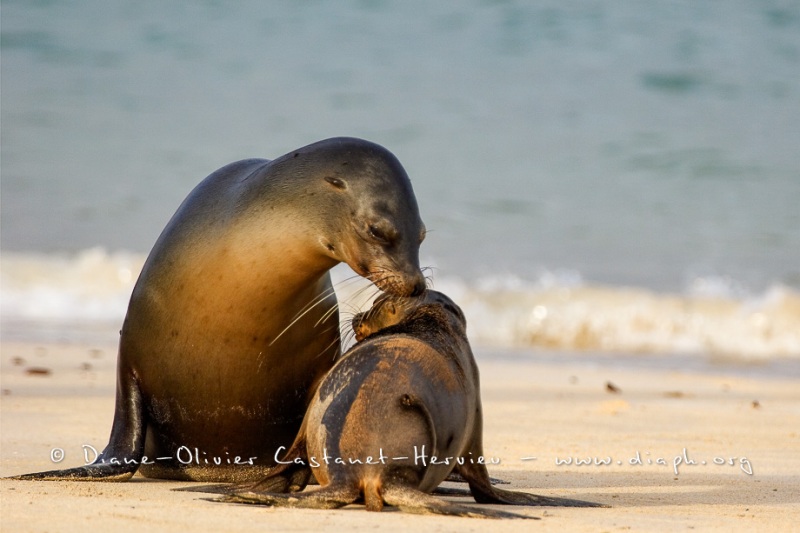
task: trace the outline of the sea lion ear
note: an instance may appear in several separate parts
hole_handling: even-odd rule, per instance
[[[345,190],[347,187],[347,183],[343,180],[339,178],[331,176],[326,176],[324,179],[330,184],[338,189]]]

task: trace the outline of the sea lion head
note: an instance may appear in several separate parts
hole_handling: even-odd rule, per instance
[[[321,222],[327,230],[318,239],[320,251],[336,261],[346,262],[355,272],[371,281],[381,290],[396,296],[415,296],[424,293],[426,282],[419,265],[419,248],[426,232],[408,176],[395,156],[379,145],[358,139],[336,138],[311,145],[304,150],[310,163],[305,166],[314,170],[316,202],[323,214]]]
[[[378,331],[401,323],[418,314],[428,312],[433,307],[446,310],[451,323],[455,322],[459,330],[466,330],[466,319],[461,309],[447,296],[440,292],[429,289],[419,296],[415,297],[398,297],[387,294],[378,297],[369,310],[355,315],[351,323],[357,342]]]

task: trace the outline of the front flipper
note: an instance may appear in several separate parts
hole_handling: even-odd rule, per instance
[[[131,372],[122,372],[117,389],[114,419],[108,445],[93,464],[62,470],[55,470],[14,476],[8,479],[48,481],[52,480],[99,481],[119,482],[129,480],[137,470],[143,458],[145,437],[145,421],[142,395],[135,378]]]
[[[95,465],[93,464],[85,466],[62,470],[56,470],[33,473],[16,476],[12,476],[6,479],[21,480],[48,481],[100,481],[117,482],[126,481],[132,477],[139,465],[125,465],[105,464]]]

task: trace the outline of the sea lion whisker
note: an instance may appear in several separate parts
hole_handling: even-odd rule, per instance
[[[347,304],[354,312],[356,314],[365,308],[369,308],[371,305],[375,297],[374,288],[373,286],[369,286],[363,288],[348,301]]]
[[[302,316],[311,309],[318,305],[320,301],[323,301],[333,295],[335,295],[335,291],[333,287],[329,287],[323,291],[318,295],[314,298],[313,298],[297,312],[293,319],[296,319]]]
[[[333,314],[339,310],[339,306],[337,302],[337,304],[333,306],[324,313],[320,318],[314,325],[314,327],[318,327],[320,324],[325,322],[331,318]]]
[[[349,321],[343,322],[341,327],[340,334],[342,338],[342,342],[343,350],[345,346],[350,346],[356,338],[356,332],[352,324],[352,319]]]
[[[370,306],[374,304],[375,300],[381,295],[383,291],[379,288],[373,285],[371,285],[364,288],[362,292],[372,291],[370,295],[365,299],[366,302],[370,302]]]
[[[319,298],[315,303],[303,312],[293,320],[270,342],[268,346],[271,346],[294,325],[310,312],[316,307],[326,301],[326,298]]]
[[[370,271],[366,277],[378,291],[382,292],[383,290],[380,286],[380,284],[387,280],[391,280],[395,275],[391,272],[384,269],[380,269],[380,271]]]
[[[342,286],[352,284],[359,281],[363,279],[360,275],[354,274],[336,282],[333,286],[335,288],[339,288]]]
[[[348,305],[352,308],[359,310],[363,307],[369,302],[370,304],[374,299],[376,294],[377,294],[381,291],[376,286],[371,283],[365,285],[354,292],[350,297],[346,303]],[[363,296],[367,291],[372,291],[377,289],[377,291],[370,296],[365,299]],[[365,302],[360,305],[353,303],[363,300]]]
[[[356,275],[348,278],[325,290],[316,298],[304,306],[304,307],[284,329],[270,342],[269,347],[275,342],[295,324],[307,314],[330,296],[335,294],[335,288],[340,288],[348,284],[352,284],[358,281],[361,277]],[[329,318],[335,311],[338,307],[338,303],[327,310],[314,326],[315,327]],[[369,288],[370,284],[364,287]],[[360,289],[359,292],[365,289]]]
[[[340,281],[336,283],[333,287],[334,291],[359,282],[364,279],[359,276],[355,275]],[[371,284],[365,284],[365,286],[356,290],[350,297],[349,300],[358,298],[363,291],[371,286]],[[358,308],[349,302],[351,301],[341,302],[337,301],[337,306],[338,304],[340,311],[342,304],[348,305],[353,308]],[[333,312],[329,310],[330,314]]]
[[[365,293],[365,292],[377,289],[373,282],[367,285],[365,285],[356,291],[353,295],[355,297],[359,297]],[[383,280],[379,280],[377,281],[381,281]],[[369,280],[372,281],[374,280]]]
[[[328,299],[330,296],[335,294],[335,290],[333,286],[324,291],[316,298],[304,306],[304,307],[284,329],[270,342],[269,346],[271,346],[295,324],[316,307]],[[330,318],[330,317],[338,307],[338,301],[322,315],[322,316],[314,325],[315,328],[321,323]]]
[[[326,289],[302,308],[293,318],[295,319],[304,314],[310,309],[316,306],[319,300],[324,300],[331,296],[336,294],[336,288],[343,288],[356,282],[362,279],[359,275],[354,275],[346,278]]]
[[[433,275],[434,277],[434,270],[439,270],[435,267],[431,266],[426,266],[421,268],[421,272],[423,273],[426,283],[426,289],[432,289],[434,286]]]
[[[352,321],[354,320],[358,313],[349,313],[351,312],[345,313],[344,312],[340,314],[340,330],[343,334],[350,329],[352,325]]]
[[[345,338],[343,338],[342,344],[342,348],[343,352],[350,349],[355,343],[355,336],[356,335],[353,334],[349,335]]]
[[[342,343],[340,339],[335,339],[323,348],[314,358],[315,360],[320,358],[333,347],[338,343],[336,342]],[[334,350],[333,361],[342,352]],[[327,332],[333,329],[333,327],[329,327],[319,333],[321,334]],[[341,343],[339,347],[341,348]]]
[[[295,324],[316,307],[326,301],[332,293],[323,294],[312,300],[313,304],[311,303],[307,304],[301,311],[296,314],[292,320],[269,344],[270,347]],[[318,325],[319,321],[314,326]],[[337,303],[334,308],[339,304]]]

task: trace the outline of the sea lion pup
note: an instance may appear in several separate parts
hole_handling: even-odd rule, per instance
[[[108,445],[93,465],[21,476],[16,479],[78,479],[123,481],[138,471],[148,477],[206,481],[235,482],[260,479],[274,463],[275,448],[293,443],[314,389],[340,355],[338,308],[328,271],[341,261],[388,293],[404,296],[423,293],[426,281],[419,267],[418,250],[425,233],[408,176],[398,160],[385,148],[357,138],[334,138],[300,148],[274,160],[252,159],[229,164],[204,179],[187,197],[159,237],[134,288],[120,337],[115,415]]]
[[[249,488],[236,487],[218,501],[326,509],[342,507],[363,498],[368,511],[380,511],[385,504],[410,512],[491,518],[521,516],[499,511],[458,505],[429,495],[455,469],[468,483],[472,495],[478,503],[548,506],[599,506],[588,502],[538,496],[493,488],[483,461],[482,420],[478,370],[466,336],[466,320],[459,307],[443,294],[430,290],[419,298],[380,297],[369,311],[352,319],[358,342],[329,372],[314,395],[296,441],[265,479]],[[282,492],[303,490],[310,478],[309,464],[322,489],[289,495]]]

